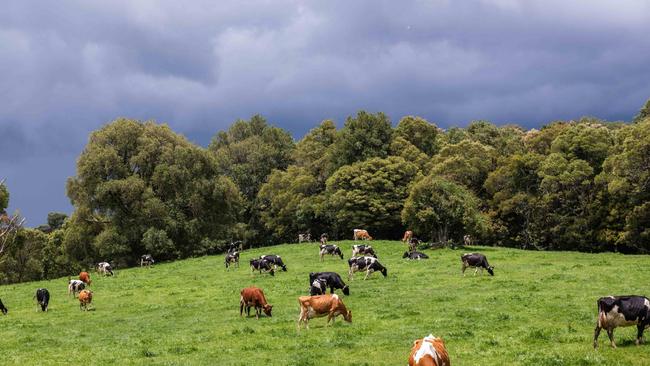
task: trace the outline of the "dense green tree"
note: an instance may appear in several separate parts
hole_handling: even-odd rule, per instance
[[[374,158],[342,167],[333,174],[327,181],[327,206],[333,221],[335,235],[349,236],[354,228],[361,228],[368,229],[374,236],[388,238],[396,238],[401,234],[400,213],[412,183],[419,178],[419,171],[416,165],[407,161],[400,157],[391,156],[387,158]]]
[[[384,158],[388,156],[393,130],[390,121],[386,115],[381,112],[374,114],[363,111],[359,111],[355,117],[348,117],[343,128],[339,131],[334,148],[334,157],[337,168],[346,165],[376,157]]]
[[[605,125],[598,123],[573,123],[562,131],[552,142],[550,148],[550,153],[562,153],[565,157],[580,159],[587,162],[596,172],[600,171],[602,164],[606,157],[613,143],[613,134]]]
[[[427,155],[432,157],[439,149],[439,145],[438,136],[440,131],[436,125],[427,121],[423,118],[412,116],[406,116],[401,119],[395,130],[396,137],[400,137],[411,143],[414,146]]]
[[[476,194],[482,196],[484,191],[483,184],[489,173],[495,168],[497,158],[495,150],[491,147],[487,146],[475,141],[464,140],[456,144],[447,145],[432,159],[432,173],[453,181],[464,185],[469,188]]]
[[[20,229],[17,234],[11,246],[9,246],[0,263],[0,281],[3,283],[8,283],[39,280],[43,278],[43,269],[42,264],[44,259],[43,254],[43,250],[47,243],[47,235],[39,230],[29,229]]]
[[[479,200],[471,191],[460,185],[433,175],[430,175],[414,184],[405,202],[401,215],[402,220],[405,225],[419,235],[441,243],[446,243],[450,240],[460,242],[464,234],[471,234],[478,237],[483,235],[487,227],[487,217],[479,211]]]
[[[335,125],[330,119],[322,122],[319,126],[313,129],[301,140],[296,145],[293,155],[293,160],[297,166],[306,168],[318,181],[320,185],[324,188],[326,179],[334,172],[333,144],[335,143],[337,134]]]
[[[411,162],[418,166],[421,171],[429,171],[432,165],[431,160],[427,155],[414,145],[407,140],[400,136],[396,136],[393,140],[390,147],[390,155],[394,156],[398,156],[403,158],[407,161]]]
[[[638,123],[650,118],[650,99],[648,99],[640,110],[638,114],[634,117],[633,122],[634,123]]]
[[[3,214],[8,206],[9,198],[9,193],[4,183],[0,183],[0,215]]]
[[[55,212],[50,212],[47,217],[47,221],[48,225],[52,230],[56,230],[61,228],[62,227],[64,222],[67,218],[68,217],[65,213]]]

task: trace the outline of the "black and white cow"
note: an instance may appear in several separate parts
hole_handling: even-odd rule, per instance
[[[141,261],[140,263],[141,267],[146,265],[147,267],[151,266],[155,262],[153,258],[150,254],[145,254],[141,256]]]
[[[327,284],[325,280],[316,278],[316,279],[312,280],[310,287],[310,294],[311,296],[320,295],[324,295],[326,292],[327,288]]]
[[[80,292],[81,291],[85,289],[86,285],[83,281],[79,280],[74,280],[70,279],[69,281],[68,290],[68,294],[72,294],[74,296]]]
[[[482,275],[485,268],[489,274],[493,276],[494,272],[493,271],[494,267],[489,265],[485,255],[478,253],[466,253],[461,256],[462,266],[462,273],[464,277],[465,271],[468,267],[472,267],[476,268],[474,274],[475,276],[480,268]]]
[[[328,238],[328,234],[326,233],[322,233],[320,237],[321,246],[322,245],[323,245],[327,244]]]
[[[354,272],[362,271],[366,270],[366,275],[364,278],[365,281],[371,273],[377,271],[381,272],[384,277],[388,276],[387,275],[387,269],[382,265],[379,262],[375,257],[364,256],[362,257],[353,257],[348,260],[349,268],[349,279],[352,280]]]
[[[330,293],[334,293],[334,289],[341,289],[345,295],[350,295],[349,288],[342,279],[340,275],[334,272],[311,272],[309,275],[310,283],[312,283],[316,280],[325,280],[326,286],[330,288]]]
[[[409,251],[405,252],[404,251],[403,258],[407,258],[410,260],[415,260],[426,259],[430,258],[426,254],[419,252],[415,251],[407,252]]]
[[[227,249],[227,253],[233,253],[241,250],[243,245],[243,242],[241,241],[236,241],[230,243]]]
[[[101,274],[105,276],[109,276],[107,275],[113,276],[114,274],[112,268],[112,266],[107,262],[100,262],[97,267],[97,271]]]
[[[278,266],[282,268],[282,270],[286,272],[287,270],[286,266],[283,262],[280,256],[276,255],[264,255],[260,256],[260,259],[264,259],[271,263],[272,264],[277,268]]]
[[[36,290],[36,295],[35,293],[34,299],[36,299],[37,305],[41,307],[42,312],[47,312],[49,303],[50,295],[48,290],[44,288],[40,288]]]
[[[345,259],[344,258],[343,254],[340,248],[336,245],[325,244],[325,245],[321,244],[320,247],[320,257],[321,261],[324,261],[324,256],[327,254],[334,256],[336,255],[340,256],[341,259]]]
[[[408,243],[410,252],[414,252],[418,249],[417,248],[421,243],[422,242],[418,239],[414,237],[412,237],[409,241]]]
[[[240,257],[239,252],[235,251],[236,252],[232,252],[226,253],[225,258],[225,265],[228,271],[232,264],[234,264],[236,268],[239,268],[239,259]]]
[[[631,296],[616,296],[602,297],[597,301],[598,309],[598,317],[594,335],[594,348],[597,348],[597,342],[601,329],[606,329],[612,347],[616,348],[613,336],[613,332],[616,327],[623,327],[637,325],[637,335],[636,344],[639,345],[643,340],[643,333],[645,328],[650,327],[650,300],[645,296]]]
[[[2,302],[1,298],[0,301],[0,310],[5,316],[8,312],[8,310]]]
[[[369,245],[353,245],[352,248],[352,253],[351,257],[354,257],[360,255],[371,256],[375,258],[377,258],[377,257],[373,248]]]
[[[273,277],[274,275],[274,269],[272,263],[265,259],[251,259],[250,262],[251,271],[253,272],[257,269],[261,275],[262,271],[269,272]]]

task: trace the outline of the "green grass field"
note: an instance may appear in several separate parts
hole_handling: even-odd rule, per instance
[[[613,294],[647,294],[648,257],[564,252],[534,252],[486,247],[471,248],[485,253],[495,269],[495,276],[460,275],[460,256],[464,250],[426,251],[432,259],[412,262],[400,258],[406,247],[398,241],[372,241],[380,260],[388,269],[387,279],[376,272],[365,282],[361,272],[349,283],[352,295],[341,297],[354,316],[352,324],[345,323],[340,316],[332,327],[325,327],[325,318],[312,319],[309,330],[297,330],[298,296],[308,294],[308,272],[313,271],[337,271],[347,280],[347,261],[328,256],[323,263],[319,262],[317,244],[296,244],[251,250],[242,253],[242,267],[226,273],[222,256],[211,256],[156,265],[150,269],[118,269],[114,278],[101,278],[93,272],[94,311],[81,312],[77,300],[66,295],[67,278],[0,287],[0,296],[10,313],[0,317],[2,364],[133,364],[188,365],[405,365],[413,340],[432,333],[445,339],[453,365],[650,365],[650,345],[634,346],[636,327],[618,328],[615,333],[618,349],[610,349],[605,331],[601,334],[599,350],[593,351],[592,343],[597,297]],[[251,284],[264,289],[269,302],[274,305],[272,318],[239,318],[239,290]],[[289,272],[278,272],[275,277],[251,273],[247,265],[251,257],[270,253],[282,255]],[[37,312],[32,298],[37,287],[47,287],[52,295],[49,313]],[[353,241],[338,242],[348,259]]]

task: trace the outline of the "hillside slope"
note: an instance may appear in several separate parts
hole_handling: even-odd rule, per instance
[[[365,282],[361,273],[350,283],[351,296],[341,296],[353,315],[353,324],[344,323],[340,316],[333,327],[324,327],[325,319],[313,319],[309,330],[297,331],[298,296],[308,293],[308,272],[329,270],[338,272],[347,280],[347,261],[352,241],[337,242],[344,250],[346,260],[330,257],[319,263],[317,244],[294,244],[243,251],[241,268],[226,272],[222,256],[211,256],[155,265],[152,269],[118,269],[114,278],[101,278],[93,273],[94,311],[80,312],[77,300],[66,296],[67,278],[0,287],[0,297],[9,309],[8,316],[0,316],[2,364],[109,364],[314,365],[405,365],[413,340],[432,333],[445,339],[453,365],[646,365],[650,345],[634,346],[635,328],[618,328],[615,335],[619,348],[613,351],[606,343],[606,334],[601,334],[599,350],[594,351],[591,344],[596,316],[596,298],[612,294],[647,294],[647,257],[559,252],[537,252],[492,248],[471,248],[485,253],[495,269],[495,276],[460,276],[460,250],[427,251],[431,260],[411,262],[400,258],[405,249],[400,242],[374,241],[380,261],[389,268],[387,279],[376,273]],[[270,303],[274,305],[272,318],[239,318],[239,289],[250,285],[263,288]],[[289,272],[278,272],[275,276],[252,274],[247,265],[249,258],[270,253],[282,255]],[[52,296],[50,313],[37,312],[32,298],[37,287],[48,287]]]

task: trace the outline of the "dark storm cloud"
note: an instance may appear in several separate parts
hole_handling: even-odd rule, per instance
[[[49,210],[70,210],[63,192],[66,177],[74,173],[74,162],[91,131],[120,116],[162,121],[204,146],[216,131],[226,128],[232,121],[259,113],[299,137],[323,119],[332,118],[339,123],[359,109],[385,112],[395,121],[406,114],[420,115],[443,126],[462,125],[474,119],[486,119],[498,123],[518,123],[529,128],[553,120],[591,115],[611,120],[629,120],[650,95],[650,40],[650,7],[646,2],[477,0],[473,1],[313,1],[180,2],[174,1],[66,1],[51,3],[16,1],[5,3],[0,14],[0,97],[0,176],[7,176],[12,195],[11,208],[20,208],[34,226],[42,221]]]

